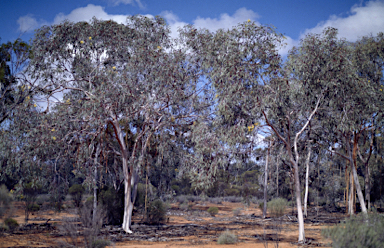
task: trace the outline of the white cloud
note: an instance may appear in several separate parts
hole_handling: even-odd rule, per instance
[[[144,7],[144,6],[141,1],[142,0],[109,0],[109,1],[113,6],[117,6],[121,4],[125,4],[125,5],[129,4],[134,5],[136,3],[139,7],[139,8],[143,9]]]
[[[219,19],[215,18],[211,19],[212,18],[207,18],[197,17],[193,22],[194,26],[198,27],[199,28],[206,28],[211,31],[215,31],[219,29],[229,29],[236,25],[249,19],[253,21],[261,16],[258,15],[258,14],[251,10],[249,10],[245,8],[240,8],[231,16],[226,13],[222,14],[221,14]]]
[[[19,26],[18,30],[22,32],[31,32],[43,25],[47,24],[48,23],[40,19],[39,21],[31,15],[29,14],[30,15],[23,16],[18,18],[17,22],[19,25]]]
[[[170,11],[163,11],[165,12],[161,12],[160,15],[161,16],[165,19],[166,19],[168,25],[169,25],[171,32],[171,37],[173,38],[177,38],[178,34],[178,30],[179,28],[184,26],[188,24],[187,23],[180,21],[178,16],[174,14]]]
[[[249,19],[255,21],[260,16],[251,10],[247,10],[246,8],[240,8],[231,16],[226,13],[221,14],[219,18],[207,18],[197,17],[192,23],[195,27],[200,28],[205,28],[211,31],[215,31],[219,29],[229,29],[236,25]],[[171,37],[176,38],[178,33],[178,29],[188,24],[188,23],[181,21],[177,15],[170,11],[164,11],[159,14],[166,19],[171,31]]]
[[[378,1],[371,1],[366,3],[365,6],[359,5],[355,5],[350,9],[350,15],[346,17],[342,17],[334,15],[330,16],[328,20],[319,23],[315,28],[307,29],[301,37],[302,38],[305,34],[312,33],[320,33],[327,27],[333,27],[338,29],[340,38],[345,38],[350,41],[355,41],[363,36],[371,35],[369,34],[375,35],[379,32],[384,32],[384,0]]]
[[[285,36],[285,40],[283,41],[283,45],[278,48],[278,53],[283,57],[287,56],[290,49],[291,50],[295,45],[296,47],[299,43],[299,42],[295,40],[288,36]]]
[[[94,5],[89,3],[86,7],[82,7],[75,9],[70,13],[67,15],[60,13],[54,18],[54,23],[56,24],[61,22],[67,19],[68,20],[75,22],[84,21],[88,21],[95,17],[98,19],[107,20],[111,20],[115,21],[119,23],[126,23],[126,20],[127,16],[125,15],[111,15],[105,12],[103,7]]]

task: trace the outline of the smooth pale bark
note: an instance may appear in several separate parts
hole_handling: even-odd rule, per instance
[[[308,153],[306,161],[306,170],[305,185],[305,189],[304,206],[304,216],[307,217],[307,210],[308,192],[308,187],[309,169],[309,165],[311,153],[311,146],[309,143],[308,148]]]
[[[268,177],[268,165],[269,157],[270,147],[268,147],[267,152],[265,167],[265,171],[264,184],[264,199],[263,214],[263,218],[267,217],[266,216],[267,210],[267,193]]]
[[[349,215],[353,215],[354,213],[354,191],[355,193],[354,186],[353,177],[352,172],[350,172],[349,179],[349,187],[348,204],[348,213]]]
[[[369,161],[371,157],[373,150],[373,141],[375,133],[375,129],[373,129],[371,134],[370,141],[370,145],[368,154],[366,158],[364,159],[360,151],[358,144],[357,143],[357,148],[358,154],[361,160],[364,164],[365,170],[365,198],[368,209],[371,209],[370,202],[370,174]]]
[[[366,207],[364,198],[359,181],[356,169],[356,162],[357,150],[358,134],[355,133],[354,135],[353,144],[353,149],[351,152],[350,145],[350,139],[347,140],[347,148],[349,152],[351,168],[352,173],[356,190],[361,207],[362,212],[365,214],[367,214],[367,209]],[[349,137],[348,135],[347,138]]]
[[[126,146],[124,140],[123,134],[118,121],[115,115],[110,110],[110,115],[112,119],[111,123],[113,126],[117,140],[119,144],[121,151],[122,162],[124,181],[124,211],[123,222],[122,227],[124,231],[128,233],[132,233],[131,228],[131,220],[133,207],[132,196],[131,197],[132,189],[132,184],[133,165],[132,167],[133,160],[128,166],[128,151]],[[136,143],[135,145],[130,158],[135,158],[136,152]]]
[[[265,112],[263,110],[262,113],[268,126],[271,127],[274,132],[285,145],[287,153],[294,170],[294,180],[295,194],[297,206],[298,219],[299,229],[299,234],[298,243],[304,243],[305,241],[304,218],[302,209],[301,192],[299,174],[299,169],[298,165],[300,157],[298,151],[297,144],[300,136],[308,126],[313,117],[317,111],[320,103],[323,98],[320,96],[317,101],[314,109],[309,116],[306,122],[303,126],[300,131],[295,134],[295,138],[293,144],[295,154],[295,158],[292,152],[291,132],[290,127],[291,121],[289,115],[287,117],[287,134],[285,138],[280,133],[276,128],[269,120]]]

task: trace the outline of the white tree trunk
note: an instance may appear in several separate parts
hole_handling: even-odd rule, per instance
[[[299,230],[299,237],[298,242],[301,243],[305,242],[305,238],[304,221],[303,213],[302,209],[301,194],[300,184],[299,177],[298,166],[296,162],[294,168],[295,188],[295,192],[297,207],[298,216]]]
[[[352,167],[352,171],[356,187],[356,189],[358,197],[361,207],[362,212],[365,214],[367,214],[367,210],[363,194],[361,188],[358,178],[357,172],[354,164]]]
[[[307,217],[307,210],[308,192],[308,184],[309,170],[309,165],[311,153],[311,146],[309,143],[308,150],[308,155],[306,161],[306,170],[305,185],[305,189],[304,206],[304,216]]]
[[[354,196],[355,192],[354,188],[353,177],[352,172],[350,172],[350,176],[349,177],[350,181],[349,183],[350,187],[349,189],[349,193],[348,198],[349,196],[348,203],[348,213],[351,217],[354,213]]]
[[[125,185],[124,204],[124,211],[123,222],[122,227],[124,231],[128,233],[132,233],[131,228],[131,222],[133,206],[131,199],[131,180],[130,180],[127,178],[125,178],[124,183],[125,181],[124,187]]]

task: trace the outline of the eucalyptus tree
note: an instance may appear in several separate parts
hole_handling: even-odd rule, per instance
[[[353,197],[356,191],[363,212],[366,213],[367,209],[361,187],[358,179],[357,168],[357,161],[359,150],[360,137],[370,135],[372,145],[364,151],[366,154],[364,159],[360,156],[363,159],[367,170],[367,168],[371,152],[372,154],[374,133],[378,123],[382,122],[382,111],[384,100],[382,91],[383,77],[382,73],[383,65],[383,43],[384,45],[383,33],[375,37],[364,37],[353,44],[339,39],[338,44],[343,45],[343,60],[347,62],[345,66],[341,67],[337,72],[337,76],[340,78],[342,83],[337,85],[332,91],[338,94],[323,110],[319,117],[324,128],[327,129],[329,144],[333,147],[332,152],[337,154],[344,158],[349,166],[350,171],[349,210],[352,215],[354,210]],[[366,170],[366,176],[370,173]]]
[[[110,146],[114,153],[121,158],[125,191],[123,229],[129,234],[135,193],[131,190],[137,182],[135,175],[142,164],[145,154],[153,136],[172,131],[174,126],[191,125],[197,117],[201,104],[200,99],[203,93],[198,92],[200,78],[194,64],[189,59],[185,50],[170,38],[170,32],[163,19],[157,16],[153,19],[140,16],[127,17],[127,24],[118,24],[112,21],[102,21],[95,19],[89,22],[74,23],[67,21],[57,25],[41,27],[36,33],[32,45],[33,58],[30,64],[31,77],[39,77],[42,87],[53,96],[60,91],[65,91],[65,96],[56,103],[60,108],[59,114],[66,116],[66,121],[59,125],[69,125],[69,123],[78,123],[79,129],[72,129],[63,139],[69,144],[75,140],[80,143],[87,139],[98,139],[107,127],[112,127],[114,131],[114,139],[118,144],[118,148]],[[133,138],[132,143],[127,142],[128,138]]]

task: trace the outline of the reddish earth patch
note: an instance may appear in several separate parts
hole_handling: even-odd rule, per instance
[[[275,247],[278,241],[279,247],[286,248],[297,247],[298,226],[295,218],[290,210],[278,221],[271,218],[262,219],[260,210],[253,205],[247,208],[243,204],[224,202],[220,204],[202,203],[193,203],[192,208],[186,211],[180,210],[178,204],[172,204],[168,216],[168,222],[163,225],[151,226],[142,224],[142,215],[136,214],[133,219],[133,234],[125,234],[120,227],[112,226],[103,227],[101,231],[101,237],[112,241],[112,247],[162,248],[169,247],[194,247],[199,248],[220,247],[224,245],[217,245],[217,239],[223,231],[228,230],[238,236],[238,243],[231,245],[225,245],[225,247],[264,248],[268,242],[268,247]],[[0,233],[0,247],[53,247],[58,246],[58,242],[68,241],[68,237],[64,236],[60,233],[60,227],[65,219],[76,217],[73,213],[73,209],[68,209],[60,213],[49,210],[42,210],[31,215],[28,224],[24,224],[24,212],[22,208],[22,203],[15,203],[12,217],[20,223],[20,229],[12,233]],[[346,215],[320,212],[319,216],[315,216],[315,212],[311,212],[305,223],[306,237],[309,241],[306,247],[329,246],[330,240],[325,240],[321,235],[321,229],[338,222]],[[219,207],[219,213],[214,218],[205,211],[211,206]],[[234,216],[233,210],[241,207],[240,215]],[[281,232],[276,231],[278,226]]]

